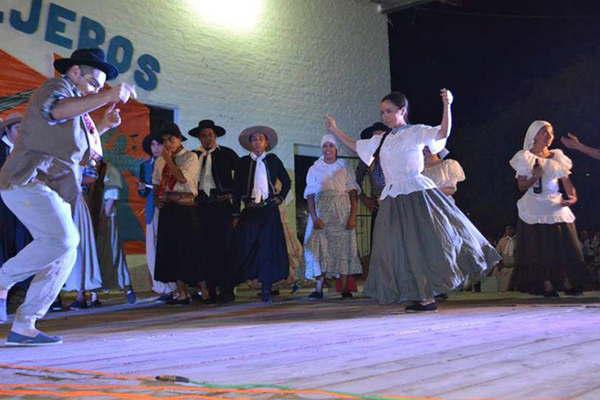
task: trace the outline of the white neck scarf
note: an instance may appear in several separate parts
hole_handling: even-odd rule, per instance
[[[199,175],[199,190],[203,191],[208,195],[210,195],[211,189],[215,189],[216,187],[212,173],[212,154],[217,148],[216,146],[208,151],[202,147],[199,147],[197,150],[202,153],[200,160],[200,165],[205,164]],[[204,158],[207,160],[204,163]]]
[[[14,144],[8,139],[7,135],[3,135],[2,137],[2,141],[9,147],[9,154],[11,153],[14,147]]]
[[[504,249],[504,254],[507,256],[514,256],[515,246],[515,242],[514,237],[507,237],[507,241],[506,245]]]
[[[254,183],[252,193],[251,195],[255,203],[259,203],[265,200],[269,197],[268,180],[266,166],[264,162],[267,152],[263,152],[260,156],[256,156],[254,153],[250,153],[252,160],[256,161],[256,165],[254,177]]]

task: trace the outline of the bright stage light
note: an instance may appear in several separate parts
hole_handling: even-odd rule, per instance
[[[226,28],[234,31],[243,32],[251,31],[258,23],[264,11],[264,0],[187,0],[188,3],[206,23]]]

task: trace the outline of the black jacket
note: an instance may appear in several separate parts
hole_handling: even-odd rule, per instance
[[[291,180],[281,160],[275,154],[269,153],[264,160],[266,166],[269,183],[269,197],[272,198],[278,197],[282,202],[285,199],[291,188]],[[236,170],[235,179],[235,190],[234,192],[235,202],[239,209],[241,201],[249,200],[253,189],[254,179],[254,175],[256,167],[256,162],[248,155],[239,159]],[[275,194],[275,184],[278,179],[281,183],[281,190]]]
[[[235,184],[234,177],[236,168],[239,158],[235,151],[225,146],[218,146],[216,150],[212,154],[212,173],[216,188],[216,195],[233,194]],[[194,151],[200,159],[203,154],[199,151]]]
[[[1,134],[0,136],[0,168],[2,168],[2,167],[9,155],[10,149],[8,145],[1,140],[2,136]]]

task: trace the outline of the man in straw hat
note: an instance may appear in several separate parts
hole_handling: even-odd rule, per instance
[[[0,268],[0,320],[6,320],[6,299],[8,290],[17,282],[34,274],[25,301],[17,311],[6,345],[45,345],[61,343],[63,338],[44,334],[35,328],[36,320],[43,317],[59,292],[74,265],[79,236],[71,214],[72,206],[80,192],[80,165],[91,159],[98,159],[103,155],[99,136],[108,129],[118,126],[121,120],[116,104],[126,102],[137,95],[134,86],[124,83],[116,85],[108,90],[102,91],[105,81],[116,78],[118,74],[117,67],[106,62],[105,53],[99,49],[77,49],[70,57],[56,60],[53,67],[63,76],[48,80],[31,95],[21,127],[21,131],[13,151],[0,172],[0,194],[5,203],[30,231],[35,240]],[[91,118],[88,113],[107,105],[108,107],[98,125]]]

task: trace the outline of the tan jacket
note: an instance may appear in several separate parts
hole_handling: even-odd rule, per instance
[[[54,120],[51,114],[53,106],[61,99],[81,96],[80,92],[72,82],[66,77],[50,79],[34,92],[28,103],[27,110],[20,129],[20,134],[13,150],[0,172],[0,190],[5,190],[15,186],[23,186],[35,180],[42,182],[58,193],[66,201],[73,204],[81,190],[80,185],[81,179],[79,167],[89,147],[84,124],[81,116],[66,120]]]

